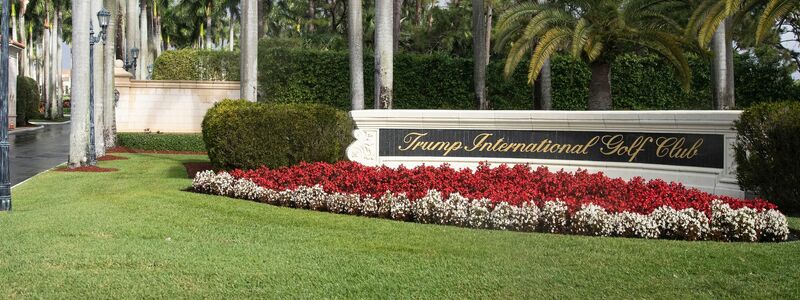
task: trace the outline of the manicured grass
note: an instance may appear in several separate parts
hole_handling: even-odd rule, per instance
[[[278,207],[246,201],[180,191],[190,185],[181,162],[206,160],[205,156],[138,154],[117,154],[127,156],[129,160],[101,162],[101,166],[121,169],[115,173],[75,173],[47,172],[13,189],[14,211],[0,216],[0,298],[28,297],[43,298],[176,298],[235,298],[250,297],[279,298],[298,296],[310,298],[584,298],[594,297],[615,298],[793,298],[800,294],[800,242],[765,244],[698,242],[604,238],[479,230],[391,221]],[[800,218],[790,220],[795,228],[800,224]]]

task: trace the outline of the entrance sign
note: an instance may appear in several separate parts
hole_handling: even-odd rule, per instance
[[[740,111],[599,111],[583,112],[561,111],[458,111],[436,110],[362,110],[350,112],[356,126],[354,133],[356,139],[347,150],[348,159],[368,165],[406,166],[450,164],[455,167],[474,167],[484,161],[496,166],[502,163],[549,167],[553,171],[561,170],[572,171],[581,169],[627,179],[634,177],[675,181],[710,192],[741,197],[744,193],[739,189],[736,179],[732,145],[736,137],[732,122],[738,119]]]
[[[508,158],[516,158],[628,162],[716,168],[723,168],[724,148],[724,135],[696,134],[645,133],[564,131],[481,130],[437,129],[380,129],[379,156],[455,157]]]

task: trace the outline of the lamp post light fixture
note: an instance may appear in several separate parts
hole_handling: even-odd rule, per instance
[[[8,139],[8,135],[9,93],[9,10],[10,0],[2,0],[2,16],[0,19],[0,49],[0,145],[0,211],[10,211],[12,207],[11,198],[9,151],[10,145]]]
[[[133,75],[135,76],[135,71],[137,66],[137,62],[139,54],[139,49],[135,47],[134,47],[129,50],[129,51],[128,55],[126,57],[124,62],[123,67],[126,71],[128,71]]]
[[[102,30],[95,36],[93,24],[90,19],[89,37],[90,49],[90,56],[89,75],[90,79],[89,102],[89,128],[90,132],[89,151],[89,165],[96,165],[96,158],[95,131],[95,125],[94,90],[94,78],[93,74],[94,68],[94,45],[101,41],[105,44],[108,24],[111,15],[109,11],[103,8],[97,13],[98,22]]]

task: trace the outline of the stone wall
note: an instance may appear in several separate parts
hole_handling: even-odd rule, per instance
[[[236,99],[240,97],[240,87],[239,82],[183,81],[134,80],[129,73],[118,67],[115,73],[115,84],[119,94],[119,98],[116,109],[116,124],[118,132],[142,132],[148,130],[152,132],[191,133],[201,132],[201,124],[206,111],[219,101],[226,99]]]

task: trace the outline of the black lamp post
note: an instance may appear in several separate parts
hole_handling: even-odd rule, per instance
[[[134,47],[129,50],[129,54],[126,56],[123,67],[126,71],[128,71],[135,76],[135,72],[137,64],[137,61],[139,53],[139,49],[135,47]]]
[[[8,84],[9,80],[9,0],[2,0],[2,16],[0,19],[0,34],[3,36],[0,39],[0,211],[10,211],[12,207],[11,198],[10,169],[9,159],[8,122],[9,88]]]
[[[94,117],[95,113],[94,104],[94,78],[93,74],[94,68],[94,45],[98,42],[102,41],[105,44],[108,23],[111,15],[109,11],[103,8],[97,13],[98,21],[102,31],[95,37],[93,26],[90,19],[90,26],[89,31],[90,35],[89,39],[90,47],[90,65],[89,70],[90,80],[89,103],[89,127],[90,132],[89,151],[89,165],[96,165],[95,125]]]

